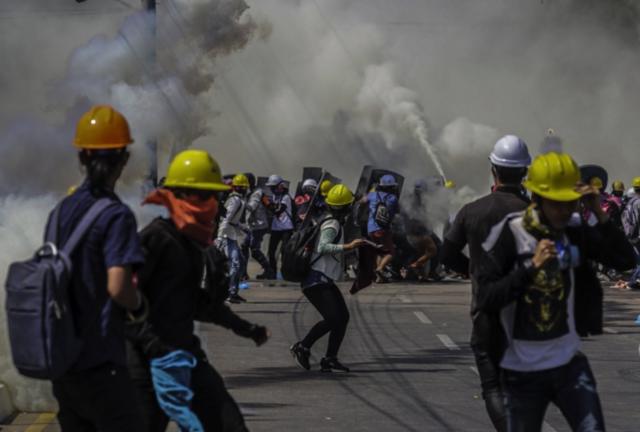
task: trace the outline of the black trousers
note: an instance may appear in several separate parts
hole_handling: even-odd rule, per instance
[[[301,342],[304,347],[311,348],[315,342],[328,333],[330,334],[326,352],[326,357],[336,357],[345,335],[350,316],[343,295],[335,284],[331,283],[329,284],[319,284],[304,289],[303,294],[319,312],[323,318],[323,320],[315,324],[306,336]]]
[[[59,404],[58,421],[63,432],[138,432],[143,430],[143,419],[139,402],[136,398],[135,389],[126,367],[108,364],[86,371],[67,375],[53,382],[53,393]]]
[[[268,248],[268,254],[269,264],[273,272],[277,275],[277,254],[278,246],[282,243],[283,245],[288,241],[291,236],[293,232],[292,230],[287,230],[285,231],[272,231],[270,235],[269,243]]]
[[[481,347],[472,345],[472,348],[481,382],[482,392],[486,410],[497,432],[508,432],[507,419],[507,413],[505,405],[505,396],[501,386],[500,377],[500,370],[498,366],[494,364],[487,351]]]
[[[503,371],[503,379],[508,417],[509,432],[537,432],[541,431],[545,413],[550,402],[555,404],[560,410],[568,422],[572,430],[576,432],[605,432],[604,419],[594,377],[587,359],[583,354],[579,353],[566,365],[548,370],[533,372],[527,372]]]
[[[206,432],[248,432],[243,417],[237,404],[228,392],[220,375],[205,359],[199,359],[197,365],[192,371],[192,389],[194,393],[191,408],[201,422]],[[139,430],[145,432],[164,432],[169,422],[168,418],[157,402],[147,362],[142,355],[129,349],[130,367],[131,373],[141,405],[145,423],[145,427]]]

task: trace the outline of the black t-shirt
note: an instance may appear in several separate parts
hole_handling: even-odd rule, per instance
[[[504,219],[508,214],[524,210],[529,204],[529,200],[520,187],[514,187],[502,186],[492,193],[464,206],[458,213],[451,227],[444,238],[462,249],[467,244],[469,245],[470,263],[470,274],[473,274],[474,266],[484,253],[482,246],[492,227]],[[476,304],[477,282],[472,278],[472,291],[473,295],[471,308],[472,316],[475,312]]]

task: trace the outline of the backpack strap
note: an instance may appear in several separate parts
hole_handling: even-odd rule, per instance
[[[57,245],[58,241],[59,222],[59,218],[62,201],[55,208],[51,214],[48,225],[46,230],[44,242],[47,243],[52,243]]]
[[[61,250],[68,256],[71,256],[74,251],[90,228],[104,210],[117,202],[109,198],[101,198],[92,205],[82,218]],[[54,215],[55,218],[59,217]]]

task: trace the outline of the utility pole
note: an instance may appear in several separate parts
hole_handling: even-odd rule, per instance
[[[147,175],[144,181],[143,190],[144,196],[158,185],[158,152],[157,137],[150,137],[145,144],[147,148],[148,158],[148,170]],[[156,0],[141,0],[146,11],[148,11],[152,18],[150,30],[152,33],[151,38],[152,36],[154,42],[148,58],[149,64],[148,70],[150,70],[153,74],[155,70],[155,64],[157,60],[156,29],[157,23],[156,4]]]

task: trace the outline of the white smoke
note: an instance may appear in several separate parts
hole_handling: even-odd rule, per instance
[[[158,28],[154,28],[154,17],[146,11],[134,12],[105,34],[94,35],[76,47],[77,41],[69,38],[63,47],[58,37],[42,48],[67,50],[68,62],[51,75],[55,67],[34,62],[29,69],[39,67],[40,79],[48,81],[46,88],[37,89],[47,97],[32,97],[46,108],[30,107],[33,112],[27,115],[2,107],[0,120],[6,127],[0,131],[0,234],[3,241],[0,251],[0,278],[4,281],[9,262],[29,257],[42,242],[42,231],[48,213],[69,187],[82,181],[82,175],[72,143],[76,120],[90,105],[111,104],[128,118],[136,144],[131,147],[132,157],[122,179],[122,191],[136,213],[139,225],[143,225],[158,213],[157,207],[139,207],[140,180],[146,173],[147,157],[145,142],[157,138],[165,162],[171,149],[184,148],[206,133],[206,121],[217,114],[208,102],[215,77],[216,58],[242,48],[259,28],[262,35],[267,31],[245,14],[247,7],[243,0],[219,0],[197,1],[169,0],[158,11]],[[12,366],[4,329],[0,337],[0,380],[9,383],[16,408],[34,411],[56,408],[46,383],[34,382],[20,377]],[[19,9],[26,19],[33,14],[26,36],[20,27],[4,34],[6,40],[21,39],[33,35],[41,25],[37,20],[42,5],[29,1]],[[73,28],[74,20],[57,15],[57,21]],[[18,81],[20,77],[16,74],[11,79]],[[42,32],[49,30],[45,22]],[[0,319],[4,320],[3,307]]]
[[[4,95],[0,110],[0,197],[15,192],[33,197],[52,192],[58,195],[82,178],[70,144],[75,120],[91,103],[112,103],[130,118],[135,141],[133,158],[125,174],[127,185],[133,189],[146,170],[145,141],[157,137],[165,154],[160,164],[162,172],[170,148],[193,145],[211,150],[226,172],[253,170],[257,175],[279,172],[295,181],[304,165],[323,166],[354,185],[363,164],[376,164],[405,174],[409,190],[412,180],[445,173],[461,187],[454,193],[442,191],[431,201],[433,218],[446,218],[451,208],[489,189],[489,164],[486,158],[496,138],[509,132],[522,137],[534,151],[550,126],[558,129],[565,147],[581,163],[599,163],[610,168],[612,178],[629,179],[637,174],[638,105],[640,57],[638,49],[637,2],[626,0],[571,0],[564,2],[485,0],[407,0],[399,3],[368,0],[247,0],[250,10],[242,0],[171,0],[159,2],[157,36],[157,66],[149,67],[149,16],[109,10],[102,2],[90,1],[78,6],[82,11],[104,7],[104,13],[79,17],[65,12],[54,16],[30,15],[40,8],[42,1],[22,0],[19,17],[7,19],[0,28],[3,58],[11,59],[0,71],[0,86]],[[67,1],[50,0],[51,9]]]
[[[422,148],[426,152],[438,173],[445,179],[444,170],[429,141],[426,120],[426,116],[415,92],[398,84],[396,79],[393,65],[387,63],[380,65],[371,65],[366,68],[363,85],[356,99],[356,118],[354,122],[361,131],[368,133],[377,133],[383,136],[388,150],[395,151],[400,150],[400,143],[405,143],[413,138]]]

